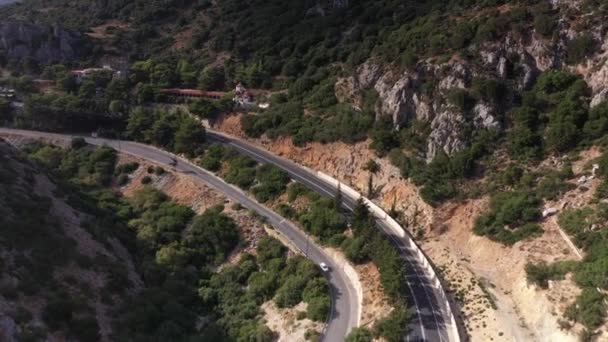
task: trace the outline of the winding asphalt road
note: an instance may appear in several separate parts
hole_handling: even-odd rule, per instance
[[[424,270],[424,266],[416,256],[416,251],[407,243],[405,239],[394,234],[384,221],[378,219],[376,223],[379,229],[389,237],[399,251],[407,267],[406,281],[408,286],[410,300],[408,304],[411,315],[410,331],[404,340],[411,341],[459,341],[459,336],[452,333],[451,318],[450,311],[439,290]],[[241,153],[249,156],[259,162],[272,164],[284,170],[294,179],[324,196],[334,197],[338,190],[315,175],[316,174],[305,168],[288,160],[272,154],[247,142],[207,129],[207,137],[213,141],[231,146]],[[355,206],[358,199],[350,197],[346,194],[342,193],[344,209],[351,211]]]
[[[313,262],[318,263],[324,262],[330,267],[330,271],[324,273],[330,284],[332,299],[332,306],[326,329],[322,339],[329,342],[342,341],[349,331],[358,324],[359,309],[356,291],[343,269],[343,265],[338,265],[316,245],[309,240],[296,226],[265,206],[252,199],[240,189],[228,184],[211,173],[179,157],[177,165],[171,166],[173,155],[154,147],[133,142],[87,137],[83,136],[88,143],[94,145],[107,145],[120,151],[152,162],[167,167],[171,167],[178,171],[203,180],[211,187],[247,208],[255,211],[262,216],[266,218],[267,222],[285,237]],[[70,135],[0,128],[0,134],[7,134],[36,139],[41,138],[60,140],[70,139],[75,136]]]

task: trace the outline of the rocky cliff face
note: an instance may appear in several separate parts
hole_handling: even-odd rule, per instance
[[[336,84],[336,95],[341,102],[347,102],[358,108],[362,105],[364,90],[375,89],[380,97],[376,106],[377,117],[390,116],[396,129],[413,120],[429,121],[432,130],[427,140],[426,156],[429,161],[441,150],[450,155],[466,147],[466,140],[463,135],[465,128],[504,130],[499,114],[507,113],[512,104],[508,96],[497,105],[480,100],[470,109],[464,111],[448,102],[448,94],[455,89],[469,89],[473,78],[492,78],[508,84],[513,92],[528,90],[541,72],[551,69],[560,69],[580,74],[592,90],[592,107],[608,99],[608,25],[599,25],[590,31],[596,43],[595,52],[575,66],[565,64],[567,41],[581,34],[561,19],[556,37],[547,39],[532,31],[520,36],[510,33],[498,42],[469,47],[469,52],[474,58],[463,58],[459,55],[452,56],[448,61],[439,63],[434,59],[420,62],[414,70],[398,71],[389,66],[384,66],[371,60],[360,66],[352,76],[339,79]],[[572,1],[556,1],[554,6],[572,6]]]
[[[463,149],[466,145],[460,136],[466,124],[472,123],[476,128],[491,128],[500,129],[500,124],[494,115],[495,108],[489,104],[480,102],[472,109],[472,119],[447,101],[447,93],[454,89],[465,89],[470,85],[472,72],[469,66],[464,62],[457,59],[446,63],[438,65],[427,64],[414,71],[408,71],[397,73],[391,69],[383,68],[371,61],[358,68],[356,75],[339,80],[336,85],[336,94],[341,102],[350,102],[359,107],[362,102],[361,92],[368,89],[373,89],[379,94],[379,100],[376,106],[377,117],[390,116],[396,128],[400,127],[413,120],[429,121],[432,130],[427,142],[427,155],[430,160],[442,149],[448,155]],[[436,88],[429,94],[428,83],[429,79],[436,81]]]
[[[88,45],[83,36],[74,32],[63,29],[57,26],[52,27],[19,22],[0,23],[0,55],[4,54],[8,61],[20,61],[26,58],[30,58],[41,64],[49,64],[55,62],[63,62],[81,59],[86,55]]]

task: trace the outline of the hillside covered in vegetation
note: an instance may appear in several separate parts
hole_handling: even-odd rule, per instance
[[[197,216],[189,207],[178,204],[154,188],[143,186],[127,199],[111,188],[137,168],[136,164],[117,165],[117,153],[108,147],[92,148],[76,140],[68,150],[41,144],[27,145],[22,155],[2,142],[2,172],[0,252],[2,263],[1,296],[3,324],[2,338],[9,340],[36,340],[52,337],[83,341],[102,340],[199,340],[232,341],[254,337],[260,341],[273,341],[276,335],[262,321],[261,303],[274,299],[279,307],[291,307],[303,301],[308,303],[308,318],[324,323],[329,307],[329,289],[317,266],[302,257],[288,257],[286,249],[280,242],[268,237],[260,239],[255,254],[245,254],[233,265],[227,265],[218,270],[241,239],[239,229],[233,219],[222,212],[224,208],[214,207]]]
[[[24,111],[4,114],[5,120],[19,126],[45,129],[82,131],[103,127],[115,132],[123,130],[135,106],[170,101],[161,90],[167,88],[192,88],[231,91],[239,81],[255,91],[261,101],[269,101],[270,108],[248,110],[242,121],[243,131],[252,138],[289,136],[297,146],[316,141],[327,143],[338,141],[355,142],[370,138],[379,156],[389,155],[404,177],[413,179],[423,190],[425,201],[436,204],[459,195],[459,183],[490,167],[484,162],[496,151],[506,150],[514,159],[535,161],[553,153],[564,153],[602,137],[607,131],[605,106],[601,105],[607,94],[601,47],[606,29],[601,19],[606,13],[606,5],[597,1],[564,1],[554,6],[545,1],[424,1],[410,4],[397,1],[250,1],[245,5],[235,1],[190,1],[148,2],[129,1],[83,2],[31,0],[0,10],[2,19],[18,21],[25,18],[41,25],[59,24],[84,34],[95,48],[98,66],[106,62],[121,70],[121,78],[102,72],[76,83],[69,70],[93,61],[64,59],[65,67],[52,58],[45,63],[10,56],[10,45],[0,50],[0,61],[17,76],[3,81],[26,94],[36,91],[28,76],[51,79],[63,93],[26,96]],[[204,118],[214,118],[233,109],[230,92],[221,100],[200,99],[190,106],[190,111]]]
[[[295,199],[302,196],[284,174],[217,146],[206,146],[199,118],[213,123],[237,112],[240,134],[253,141],[291,141],[293,149],[323,144],[368,142],[376,160],[384,158],[399,170],[390,176],[415,185],[416,195],[433,208],[485,198],[488,202],[467,227],[475,234],[508,247],[543,236],[548,207],[559,213],[556,224],[584,255],[581,261],[529,264],[526,270],[530,283],[545,289],[554,281],[571,278],[582,291],[563,316],[571,323],[584,324],[586,337],[605,323],[606,207],[608,199],[606,168],[608,125],[608,4],[600,0],[538,0],[310,1],[110,0],[106,1],[28,0],[0,9],[0,65],[3,71],[0,85],[16,90],[18,106],[0,97],[0,120],[6,125],[44,130],[89,132],[147,142],[197,159],[202,166],[220,174],[228,181],[251,192],[261,202],[271,201],[287,190]],[[296,211],[286,203],[283,214],[298,220],[304,229],[330,245],[341,246],[352,261],[373,260],[400,274],[390,251],[383,255],[376,250],[386,245],[364,216],[347,239],[341,230],[344,220],[334,204],[300,191],[311,198],[309,211]],[[590,203],[566,209],[565,196],[576,197],[587,191],[585,182],[575,178],[572,166],[583,150],[601,151],[577,176],[592,177],[599,185],[593,188]],[[166,95],[173,88],[221,91],[222,96],[186,100]],[[253,105],[244,108],[233,101],[235,87],[241,82],[256,97]],[[399,282],[384,273],[385,288],[398,303],[401,293]],[[112,67],[79,80],[73,70],[105,65]],[[394,197],[392,205],[410,210],[411,204]],[[71,46],[73,42],[88,49],[85,57]],[[14,40],[15,27],[23,28],[21,38]],[[368,194],[374,190],[371,174]]]

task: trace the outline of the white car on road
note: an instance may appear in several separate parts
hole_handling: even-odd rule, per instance
[[[319,267],[323,270],[321,271],[328,272],[329,270],[329,268],[327,264],[323,262],[322,261],[319,265]]]

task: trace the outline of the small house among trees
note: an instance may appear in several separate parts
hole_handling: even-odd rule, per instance
[[[113,78],[114,76],[118,77],[122,77],[123,76],[121,71],[114,70],[112,67],[105,65],[101,68],[91,68],[75,70],[71,70],[70,74],[71,73],[74,77],[77,84],[81,83],[86,79],[97,73],[111,73]]]
[[[15,90],[8,88],[0,87],[0,98],[12,99],[15,95]]]
[[[234,101],[238,106],[247,107],[254,106],[255,104],[255,99],[252,93],[249,91],[239,82],[236,86],[235,91]]]

